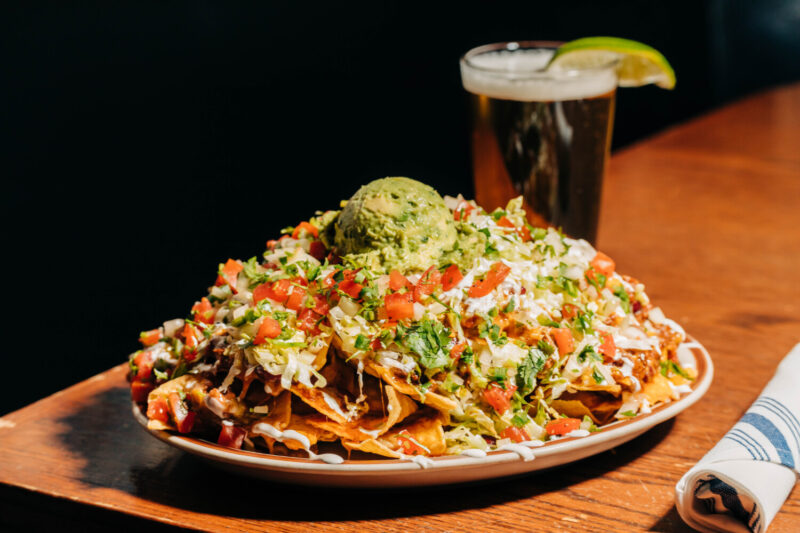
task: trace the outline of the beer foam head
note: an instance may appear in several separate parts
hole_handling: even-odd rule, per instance
[[[516,48],[509,45],[505,48],[483,52],[478,49],[467,54],[461,61],[462,82],[465,89],[470,92],[500,99],[523,101],[557,101],[588,98],[608,93],[617,86],[617,79],[614,67],[573,70],[544,69],[554,53],[553,48]]]

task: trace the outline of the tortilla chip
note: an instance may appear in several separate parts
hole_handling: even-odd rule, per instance
[[[334,441],[338,438],[334,434],[308,424],[304,417],[296,415],[292,415],[289,423],[283,431],[293,430],[303,435],[308,439],[311,446],[315,445],[319,441]],[[292,450],[301,450],[306,449],[301,442],[291,439],[287,439],[282,442],[286,447]],[[268,436],[263,438],[267,440]]]
[[[443,455],[446,451],[446,445],[441,415],[430,410],[417,413],[412,420],[394,427],[384,435],[376,439],[368,439],[360,442],[342,441],[343,446],[349,450],[357,450],[389,457],[398,458],[407,457],[403,452],[403,435],[409,435],[417,443],[427,450],[421,455],[432,456]]]
[[[175,379],[164,382],[148,394],[148,403],[153,400],[160,397],[167,397],[173,393],[184,393],[191,407],[197,410],[201,410],[206,409],[203,401],[208,391],[213,385],[209,380],[203,379],[191,374],[186,374]],[[147,428],[153,430],[174,430],[175,428],[171,423],[167,423],[157,420],[148,419]]]
[[[356,423],[341,424],[322,416],[312,416],[306,417],[307,423],[313,426],[330,432],[344,439],[355,442],[359,442],[375,438],[383,434],[417,410],[417,406],[414,401],[390,387],[385,389],[387,403],[387,416],[368,415],[360,419]]]
[[[647,398],[650,405],[655,405],[656,403],[671,400],[673,396],[673,392],[668,379],[659,373],[643,385],[641,393]]]
[[[370,374],[378,378],[398,391],[426,405],[433,407],[439,411],[448,412],[457,408],[457,403],[453,400],[442,395],[432,392],[428,392],[422,396],[418,389],[393,373],[393,369],[382,366],[373,359],[369,358],[362,359],[365,370]],[[345,354],[339,350],[341,342],[338,337],[334,337],[334,345],[337,349],[337,353],[344,358]]]
[[[581,418],[584,416],[589,416],[595,424],[600,425],[604,424],[613,419],[614,415],[622,404],[622,398],[601,392],[587,391],[578,391],[576,392],[566,392],[558,399],[553,401],[550,405],[559,412],[573,418]]]
[[[266,422],[281,431],[289,425],[291,418],[291,394],[289,391],[285,391],[275,398],[271,409],[266,417],[258,420],[258,422]]]

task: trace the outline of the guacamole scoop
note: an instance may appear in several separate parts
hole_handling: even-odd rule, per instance
[[[340,254],[349,256],[350,261],[377,271],[387,272],[396,269],[406,272],[422,270],[438,262],[444,251],[453,249],[458,237],[458,233],[451,211],[446,207],[442,198],[432,187],[407,177],[389,177],[373,181],[361,187],[347,203],[334,223],[335,236],[334,242]]]

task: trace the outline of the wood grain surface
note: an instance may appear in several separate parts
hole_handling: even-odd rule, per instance
[[[678,417],[613,450],[556,470],[488,484],[423,490],[387,491],[327,490],[289,487],[225,474],[148,436],[132,418],[122,365],[0,419],[0,525],[5,529],[36,530],[48,528],[92,530],[162,528],[168,525],[215,531],[467,531],[688,531],[674,509],[673,488],[679,477],[713,446],[754,401],[780,361],[800,336],[800,84],[760,94],[668,131],[614,155],[606,182],[598,245],[616,260],[619,270],[645,281],[651,298],[708,348],[716,365],[716,379],[705,398]],[[796,488],[771,526],[772,533],[800,531],[800,493]]]

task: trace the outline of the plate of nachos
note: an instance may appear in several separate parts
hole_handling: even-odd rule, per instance
[[[246,260],[229,259],[218,266],[216,280],[207,293],[187,308],[187,315],[140,334],[141,348],[129,356],[129,376],[135,418],[157,438],[223,467],[249,475],[295,483],[338,486],[394,486],[453,483],[517,474],[560,465],[609,449],[678,414],[702,397],[711,383],[714,368],[706,350],[649,300],[643,283],[617,272],[613,259],[584,241],[570,238],[555,229],[529,226],[520,197],[492,213],[461,197],[441,197],[433,188],[409,178],[381,178],[362,187],[337,210],[324,211],[283,230],[281,238],[268,241],[263,254]]]

